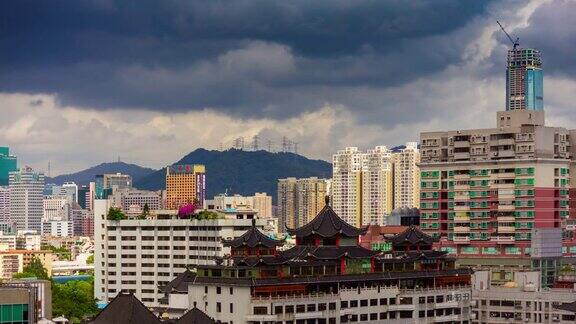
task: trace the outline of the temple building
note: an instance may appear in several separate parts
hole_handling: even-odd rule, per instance
[[[278,249],[284,242],[269,238],[254,226],[241,236],[223,243],[231,248],[231,253],[214,266],[201,266],[184,272],[162,288],[166,296],[161,302],[162,308],[171,317],[178,317],[191,309],[197,308],[216,320],[225,323],[345,323],[352,322],[391,323],[468,323],[470,319],[471,269],[454,269],[454,260],[445,252],[431,250],[436,239],[413,227],[408,227],[402,232],[389,238],[390,248],[386,251],[369,250],[359,245],[359,237],[367,232],[367,228],[357,228],[345,222],[332,209],[327,203],[314,219],[304,226],[286,230],[296,238],[296,246],[286,250]]]

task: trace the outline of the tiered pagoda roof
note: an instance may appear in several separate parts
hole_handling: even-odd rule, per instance
[[[251,228],[241,236],[231,240],[222,240],[224,246],[228,246],[236,248],[243,247],[248,247],[252,248],[260,246],[271,248],[284,245],[284,240],[276,240],[269,237],[264,234],[257,228],[255,224],[255,220],[253,220]]]
[[[426,234],[415,226],[411,226],[403,232],[396,235],[389,239],[388,240],[394,245],[402,245],[411,244],[409,245],[423,244],[430,245],[439,240]]]
[[[314,219],[307,224],[299,228],[295,229],[286,228],[289,234],[301,238],[316,234],[322,237],[332,237],[338,234],[349,237],[356,237],[365,234],[368,228],[357,228],[347,223],[339,217],[328,204],[328,200],[325,206]]]
[[[259,257],[255,256],[240,257],[234,259],[234,264],[248,266],[252,267],[260,264],[267,265],[293,265],[305,263],[310,264],[316,262],[337,260],[343,257],[354,259],[363,259],[370,258],[379,254],[379,252],[366,249],[360,246],[296,246],[288,250],[279,252],[276,256],[263,256]]]
[[[188,311],[178,319],[174,319],[162,320],[153,313],[131,293],[120,292],[93,320],[88,322],[91,324],[179,324],[212,324],[217,322],[196,307]],[[187,270],[169,284],[173,284],[179,277],[178,287],[182,288],[195,278],[195,275]],[[172,285],[169,290],[172,291],[176,286]]]
[[[162,323],[162,321],[158,318],[141,302],[131,293],[120,292],[90,323],[93,324],[123,324]]]

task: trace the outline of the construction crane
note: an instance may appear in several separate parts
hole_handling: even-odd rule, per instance
[[[501,29],[507,37],[511,42],[513,45],[513,50],[517,50],[516,49],[519,45],[519,38],[517,37],[515,41],[506,31],[502,25],[498,20],[497,23]]]

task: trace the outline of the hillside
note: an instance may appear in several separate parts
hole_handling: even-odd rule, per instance
[[[232,149],[225,151],[211,151],[203,149],[196,149],[174,164],[205,164],[207,175],[206,179],[207,197],[211,198],[216,194],[226,192],[247,195],[257,192],[266,192],[276,200],[277,180],[281,178],[292,177],[308,177],[315,176],[323,178],[330,178],[332,174],[332,168],[330,163],[320,160],[311,160],[305,157],[291,153],[272,153],[265,151],[245,151]],[[134,182],[136,187],[141,189],[156,190],[165,188],[165,169],[161,169]]]
[[[142,167],[137,165],[124,163],[125,162],[113,162],[111,163],[103,163],[98,165],[75,173],[62,175],[51,178],[46,178],[46,183],[54,183],[59,185],[65,182],[74,182],[79,185],[87,184],[91,181],[94,181],[95,174],[118,173],[128,174],[132,176],[134,182],[143,177],[149,175],[155,171],[154,169]]]

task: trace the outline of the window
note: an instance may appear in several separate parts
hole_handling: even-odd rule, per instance
[[[257,306],[253,308],[253,314],[256,315],[267,315],[267,307],[263,306]]]
[[[204,293],[207,294],[208,294],[208,286],[205,286]]]
[[[348,301],[341,301],[341,307],[340,305],[341,309],[349,308],[348,307]]]
[[[283,307],[281,306],[275,306],[274,310],[275,314],[282,314],[283,312]],[[231,312],[232,314],[232,309]]]
[[[363,307],[367,307],[368,305],[368,300],[361,300],[360,302],[360,306]]]
[[[233,295],[233,287],[230,287],[229,290],[230,295]]]
[[[219,287],[216,287],[216,292],[217,294],[221,294],[221,287],[217,286]]]
[[[218,302],[216,304],[216,311],[217,313],[221,313],[221,304],[222,303]]]

